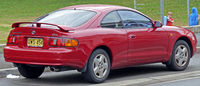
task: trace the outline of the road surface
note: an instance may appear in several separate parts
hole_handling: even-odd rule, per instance
[[[59,72],[49,72],[45,73],[38,79],[27,79],[21,76],[20,77],[20,78],[13,79],[7,78],[0,78],[0,82],[2,86],[28,86],[26,85],[33,86],[112,86],[124,85],[131,86],[145,86],[143,85],[151,86],[191,86],[187,85],[190,83],[191,84],[200,84],[199,82],[200,78],[200,54],[197,54],[191,59],[189,67],[184,71],[169,71],[164,65],[160,63],[144,65],[137,66],[123,69],[116,70],[112,70],[110,75],[108,79],[104,83],[100,84],[90,84],[86,82],[83,78],[80,73],[74,70],[73,71]],[[2,54],[0,54],[0,55],[2,59]],[[190,85],[194,86],[196,85]]]

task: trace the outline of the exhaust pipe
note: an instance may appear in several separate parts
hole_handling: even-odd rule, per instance
[[[58,67],[50,67],[50,70],[54,72],[60,72],[62,70]]]
[[[49,66],[51,71],[56,72],[64,71],[69,70],[74,70],[76,68],[62,66]]]

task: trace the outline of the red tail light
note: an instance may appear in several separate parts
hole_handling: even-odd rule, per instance
[[[12,36],[9,36],[7,40],[7,44],[17,44],[17,40],[18,40],[17,36],[10,35]]]
[[[8,43],[12,43],[13,41],[13,36],[9,36],[7,40]]]
[[[56,41],[57,45],[58,46],[62,46],[62,40],[61,39],[57,39],[57,43]]]
[[[74,47],[78,46],[78,41],[74,39],[60,38],[50,38],[49,45],[55,47]]]
[[[49,45],[50,43],[50,46],[56,46],[57,39],[51,38],[50,41]]]

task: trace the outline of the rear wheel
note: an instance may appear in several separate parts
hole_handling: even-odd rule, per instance
[[[93,52],[90,57],[87,65],[87,69],[86,72],[84,72],[82,73],[84,77],[88,82],[95,83],[100,83],[106,80],[109,74],[110,70],[110,61],[109,56],[105,50],[101,49],[97,49],[94,51]]]
[[[18,65],[18,70],[20,74],[24,77],[29,78],[38,78],[43,72],[45,67],[33,67],[25,65],[20,65],[19,67]]]
[[[178,40],[175,45],[173,49],[173,51],[170,59],[167,63],[166,65],[169,69],[178,71],[185,70],[187,67],[189,63],[191,56],[191,51],[188,44],[186,44],[188,43],[182,40]]]

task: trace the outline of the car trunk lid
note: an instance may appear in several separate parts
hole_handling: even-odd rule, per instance
[[[72,32],[69,32],[75,29],[69,27],[56,25],[54,24],[43,23],[29,22],[17,22],[19,23],[15,23],[11,26],[14,28],[11,32],[9,36],[14,36],[14,42],[16,39],[17,43],[16,42],[17,46],[23,48],[49,48],[49,42],[50,38],[68,37],[70,38],[69,34]],[[23,26],[20,24],[29,24],[24,26]],[[13,40],[12,38],[11,40]]]

